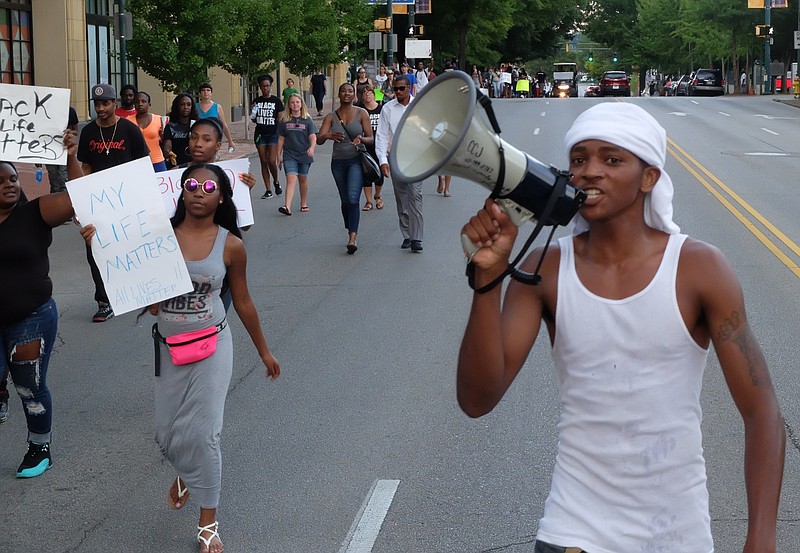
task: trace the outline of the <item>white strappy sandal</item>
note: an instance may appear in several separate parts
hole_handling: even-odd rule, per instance
[[[212,523],[202,527],[198,525],[197,529],[198,529],[197,539],[198,543],[203,543],[209,551],[210,549],[210,545],[212,541],[215,537],[219,538],[219,534],[218,529],[219,525],[217,520]],[[205,532],[210,532],[210,537],[206,538],[201,535]]]
[[[178,476],[176,479],[175,483],[177,490],[177,497],[178,503],[185,496],[189,496],[188,487],[185,486],[181,478]],[[177,510],[183,508],[188,500],[188,497],[184,501],[180,503],[180,506],[175,506],[171,494],[171,487],[168,493],[169,505],[173,510]]]

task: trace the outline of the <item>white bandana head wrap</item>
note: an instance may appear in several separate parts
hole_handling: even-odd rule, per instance
[[[575,144],[590,139],[602,140],[628,150],[651,166],[657,167],[661,172],[660,177],[652,191],[645,196],[644,207],[644,220],[647,225],[658,230],[671,234],[679,233],[680,229],[672,220],[673,183],[664,169],[666,155],[666,131],[652,116],[643,109],[631,103],[613,102],[602,102],[583,112],[575,121],[565,136],[564,141],[567,157]],[[573,234],[585,232],[588,228],[588,224],[579,213],[573,220]]]

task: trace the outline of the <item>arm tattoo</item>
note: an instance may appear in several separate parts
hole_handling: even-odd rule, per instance
[[[759,374],[764,364],[764,359],[757,342],[745,318],[741,313],[735,311],[719,326],[718,339],[721,341],[725,341],[734,343],[744,356],[748,366],[748,372],[753,386],[758,386],[760,382]]]

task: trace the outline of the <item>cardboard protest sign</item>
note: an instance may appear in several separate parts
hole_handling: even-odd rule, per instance
[[[511,73],[505,72],[500,72],[499,77],[500,75],[501,82],[505,84],[512,84],[512,77]]]
[[[66,165],[67,161],[66,152],[63,148],[63,135],[68,123],[70,93],[69,89],[4,84],[0,84],[0,158],[4,161]]]
[[[220,168],[224,169],[230,179],[233,190],[233,200],[237,210],[237,223],[240,228],[254,224],[254,219],[250,194],[250,188],[239,179],[239,173],[249,173],[250,163],[247,158],[240,158],[216,163]],[[181,168],[155,174],[166,212],[169,217],[173,216],[179,198],[182,191],[180,178],[186,168]]]
[[[77,217],[82,225],[92,224],[97,228],[92,244],[92,253],[99,269],[114,313],[120,315],[192,291],[193,286],[175,235],[164,209],[149,156],[67,182],[67,187]]]

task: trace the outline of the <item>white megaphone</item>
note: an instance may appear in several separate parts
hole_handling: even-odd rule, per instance
[[[587,196],[569,183],[570,174],[547,166],[501,139],[488,98],[478,92],[471,78],[462,71],[451,71],[436,76],[411,103],[403,115],[394,134],[389,156],[392,175],[404,182],[416,182],[438,173],[459,176],[480,184],[492,191],[492,196],[518,227],[531,218],[544,225],[566,225],[576,214]],[[475,112],[479,93],[481,103],[491,120],[493,130]],[[462,245],[468,258],[478,250],[467,237],[462,235]]]

